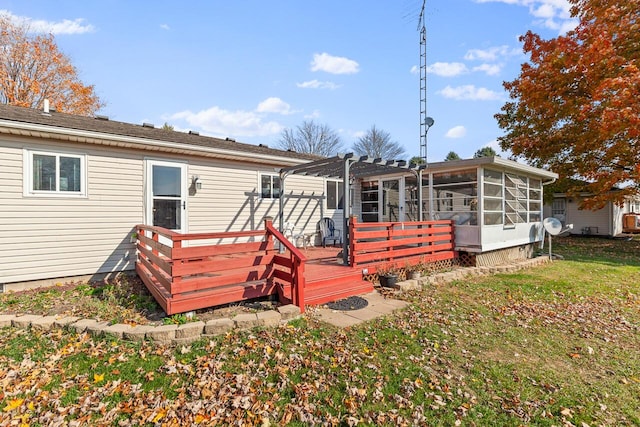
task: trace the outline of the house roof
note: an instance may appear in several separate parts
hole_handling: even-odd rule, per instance
[[[297,164],[301,162],[319,160],[320,156],[270,148],[265,145],[255,145],[238,142],[229,138],[224,139],[200,135],[195,132],[183,132],[166,130],[146,124],[139,125],[111,120],[104,116],[88,117],[52,111],[45,113],[41,110],[0,104],[0,133],[6,133],[104,145],[111,145],[157,151],[202,155],[208,157],[249,160],[279,164]]]

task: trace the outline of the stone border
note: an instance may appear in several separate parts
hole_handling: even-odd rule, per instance
[[[476,267],[465,267],[446,272],[438,273],[416,279],[411,279],[395,283],[391,288],[404,292],[412,290],[421,290],[425,287],[431,285],[448,283],[456,280],[460,280],[472,276],[482,276],[500,273],[514,272],[535,266],[550,262],[549,256],[540,256],[511,264],[487,267],[488,266]]]
[[[0,328],[10,327],[43,331],[66,328],[77,333],[85,332],[93,336],[107,335],[120,339],[131,341],[140,341],[149,340],[155,343],[173,345],[188,344],[201,338],[217,336],[232,330],[245,330],[257,327],[271,327],[288,322],[301,316],[300,308],[290,304],[271,310],[254,313],[244,313],[231,318],[223,318],[213,319],[206,322],[199,321],[176,325],[177,324],[155,326],[149,325],[108,324],[108,322],[91,319],[81,319],[77,317],[66,317],[33,315],[29,314],[21,315],[0,315]]]
[[[288,322],[301,316],[300,307],[290,304],[279,307],[275,310],[262,311],[255,313],[244,313],[231,318],[223,318],[213,319],[206,322],[199,321],[182,324],[161,325],[157,326],[149,325],[108,324],[108,322],[74,317],[47,316],[26,314],[22,315],[0,315],[0,328],[11,327],[44,331],[65,328],[81,333],[86,332],[94,336],[108,335],[120,339],[131,341],[140,341],[149,340],[159,344],[177,345],[188,344],[201,338],[221,335],[232,330],[245,330],[257,327],[271,327]],[[549,256],[541,256],[513,264],[488,267],[467,267],[414,279],[398,282],[391,288],[404,292],[412,290],[421,290],[426,286],[450,282],[472,276],[478,276],[517,271],[549,262]]]

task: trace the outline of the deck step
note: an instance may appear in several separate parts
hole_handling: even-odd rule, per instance
[[[361,274],[357,274],[347,276],[327,278],[308,282],[305,291],[305,303],[311,305],[316,305],[338,300],[352,296],[368,293],[374,290],[373,284],[362,279]]]

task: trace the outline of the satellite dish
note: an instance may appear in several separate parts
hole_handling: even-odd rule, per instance
[[[562,223],[556,218],[552,217],[548,217],[543,220],[543,226],[548,233],[555,236],[559,234],[563,231],[562,228]]]

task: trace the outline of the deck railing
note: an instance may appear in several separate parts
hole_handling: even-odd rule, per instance
[[[292,302],[304,311],[304,266],[305,258],[273,225],[271,219],[265,219],[265,230],[207,233],[196,233],[182,234],[160,227],[141,225],[136,226],[138,256],[136,271],[152,294],[168,315],[244,300],[277,293],[283,300],[286,288],[290,289]],[[280,254],[273,241],[277,240],[286,251]],[[252,284],[252,286],[240,286],[244,284]]]
[[[350,264],[354,267],[362,267],[369,266],[375,271],[381,269],[402,268],[408,265],[416,265],[420,263],[428,263],[455,258],[453,221],[447,220],[412,222],[390,222],[360,223],[355,216],[350,218],[349,232],[350,238]]]

